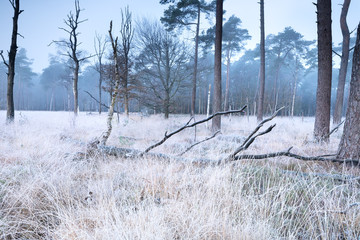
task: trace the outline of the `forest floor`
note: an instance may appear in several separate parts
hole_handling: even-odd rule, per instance
[[[81,112],[75,121],[71,112],[27,112],[16,112],[16,121],[14,125],[0,124],[0,239],[199,239],[358,239],[360,235],[360,181],[351,177],[360,175],[360,168],[325,162],[308,162],[282,157],[260,160],[243,160],[218,166],[200,166],[189,161],[163,161],[145,156],[133,159],[98,155],[85,160],[76,160],[75,154],[86,150],[86,143],[100,136],[106,129],[106,114],[88,113]],[[315,144],[312,140],[314,118],[300,118],[277,117],[267,124],[278,124],[271,132],[256,139],[245,153],[260,154],[285,150],[293,146],[292,152],[307,156],[314,156],[336,153],[342,129],[332,135],[329,144]],[[189,120],[189,116],[172,116],[166,121],[162,115],[143,116],[131,113],[129,120],[122,115],[113,121],[113,130],[107,145],[142,150],[164,137],[165,130],[170,132],[182,126]],[[228,156],[253,130],[257,125],[255,117],[233,116],[222,118],[222,134],[195,147],[183,155],[184,159],[196,159],[203,158],[217,160]],[[194,129],[186,129],[151,151],[172,155],[178,155],[194,142]],[[209,137],[211,133],[204,124],[197,127],[197,141]],[[5,111],[0,111],[0,117],[5,123]],[[197,121],[206,116],[197,116]]]

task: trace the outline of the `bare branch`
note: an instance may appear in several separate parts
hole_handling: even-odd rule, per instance
[[[240,113],[244,111],[244,110],[247,106],[245,104],[245,106],[240,109],[241,110],[235,110],[222,112],[218,112],[212,115],[205,119],[195,122],[194,123],[189,125],[189,122],[182,127],[174,131],[169,134],[165,134],[164,138],[162,140],[147,148],[143,153],[147,153],[148,152],[154,148],[159,146],[164,143],[167,139],[187,128],[190,128],[202,123],[204,123],[210,120],[216,116],[224,115],[234,113]]]
[[[324,162],[343,163],[341,164],[348,163],[354,165],[359,165],[359,160],[355,159],[340,159],[334,158],[316,157],[310,156],[308,157],[295,154],[289,151],[293,148],[291,147],[286,151],[270,153],[257,155],[253,155],[249,154],[245,155],[241,155],[235,156],[233,160],[231,161],[235,161],[243,159],[257,159],[255,160],[271,158],[282,156],[285,156],[305,161],[319,161]],[[220,164],[221,162],[222,161],[217,162]]]
[[[332,50],[332,52],[341,58],[342,58],[342,56],[334,50]]]
[[[4,64],[8,67],[9,67],[9,66],[5,59],[3,55],[3,50],[1,50],[0,53],[0,55],[2,59]]]
[[[98,103],[100,103],[99,100],[96,99],[92,94],[87,91],[83,91],[86,93],[94,100]],[[101,107],[102,106],[108,109],[111,108],[103,103],[101,103]],[[114,108],[114,112],[117,113],[117,112]]]
[[[18,33],[16,34],[24,39],[25,38],[22,34]]]
[[[345,120],[344,120],[341,122],[330,131],[325,137],[326,138],[330,137],[330,135],[337,131],[342,124],[343,124]]]
[[[269,126],[265,131],[259,133],[256,135],[251,137],[244,141],[244,143],[239,147],[231,154],[224,160],[224,163],[231,161],[238,153],[242,151],[247,149],[255,140],[258,137],[266,134],[270,132],[276,125],[276,124]],[[253,135],[253,132],[252,134],[249,135]]]
[[[190,146],[184,151],[181,153],[177,155],[180,156],[181,156],[197,145],[198,145],[204,142],[212,139],[219,133],[220,133],[220,129],[219,131],[215,132],[212,136],[208,137],[201,141],[197,142],[194,144]]]

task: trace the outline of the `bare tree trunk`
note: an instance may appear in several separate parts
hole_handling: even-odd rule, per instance
[[[114,92],[111,99],[111,104],[108,112],[107,127],[108,127],[107,131],[103,134],[101,142],[101,145],[105,145],[111,133],[112,129],[112,122],[115,105],[116,100],[120,83],[120,79],[119,68],[117,53],[118,49],[117,44],[118,39],[117,36],[115,40],[114,41],[112,34],[112,21],[110,21],[110,25],[109,34],[112,46],[113,52],[113,57],[115,65],[115,81],[116,79]]]
[[[346,19],[349,7],[351,0],[344,0],[344,2],[340,18],[340,24],[343,37],[342,48],[341,62],[339,75],[337,91],[335,107],[333,118],[333,122],[338,125],[341,121],[343,105],[344,93],[345,84],[347,72],[348,63],[349,55],[349,50],[350,34]]]
[[[199,36],[200,24],[200,13],[201,7],[199,2],[197,14],[197,18],[196,28],[195,43],[195,49],[194,62],[194,66],[192,84],[192,92],[191,111],[191,116],[194,116],[195,114],[196,95],[197,76],[198,55]]]
[[[296,57],[296,68],[294,78],[294,83],[292,96],[291,109],[291,117],[295,116],[294,115],[294,111],[296,95],[297,88],[298,74],[298,60]]]
[[[4,63],[8,69],[7,78],[7,108],[6,123],[10,123],[14,122],[14,111],[15,113],[14,104],[14,89],[15,67],[15,63],[17,50],[18,46],[17,47],[18,25],[18,20],[19,16],[23,11],[24,10],[20,10],[20,1],[18,0],[9,0],[9,1],[12,6],[14,10],[13,23],[12,36],[11,41],[10,50],[8,53],[8,61],[7,63],[3,55],[3,51],[0,51],[0,54]]]
[[[126,116],[128,117],[129,115],[129,87],[128,89],[129,81],[129,54],[133,37],[133,33],[134,33],[132,26],[132,15],[129,10],[130,9],[126,8],[125,12],[121,11],[122,19],[121,28],[120,32],[122,37],[122,45],[124,56],[124,75],[123,79],[122,84],[124,91],[124,111]]]
[[[207,101],[206,117],[208,118],[209,116],[210,111],[210,107],[211,91],[211,84],[209,84],[208,96]],[[208,128],[208,122],[206,122],[206,128]]]
[[[298,78],[297,74],[294,80],[294,84],[292,96],[291,111],[291,117],[295,116],[294,115],[295,99],[296,99],[297,83],[297,76]]]
[[[257,109],[257,121],[259,122],[263,120],[263,112],[265,84],[265,38],[264,17],[264,0],[260,0],[260,21],[261,29],[260,50],[260,66],[259,83],[260,81],[259,88],[258,98]]]
[[[228,111],[229,107],[229,93],[230,81],[229,77],[230,65],[230,49],[228,49],[227,52],[227,65],[226,80],[225,97],[224,107],[224,111]]]
[[[73,86],[74,102],[74,115],[77,116],[78,114],[78,83],[79,67],[79,62],[77,61],[76,60],[75,64],[73,80]]]
[[[331,19],[331,0],[318,0],[316,5],[317,7],[317,17],[318,39],[318,82],[316,98],[316,110],[315,117],[314,136],[316,141],[323,141],[327,142],[329,140],[330,114],[331,92],[332,68],[332,42]]]
[[[223,0],[216,0],[216,14],[215,47],[215,53],[214,76],[214,92],[213,107],[213,111],[214,113],[222,111],[221,110],[221,68],[222,46],[222,33],[223,11]],[[221,116],[217,116],[212,119],[212,131],[215,132],[220,130],[221,128]]]
[[[101,61],[99,64],[100,64],[100,69],[99,84],[99,114],[101,114],[102,110],[102,82],[103,78],[102,73],[102,67],[101,63],[102,65]]]
[[[346,118],[343,134],[339,146],[337,157],[343,159],[360,159],[360,23],[357,30],[357,38],[353,56],[352,76],[351,76],[349,100],[347,109]]]
[[[165,119],[168,119],[169,117],[169,113],[170,101],[170,97],[168,92],[166,92],[166,96],[164,102],[164,115]]]

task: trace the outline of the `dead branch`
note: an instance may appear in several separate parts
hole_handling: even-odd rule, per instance
[[[168,135],[166,131],[165,134],[164,138],[160,141],[152,145],[145,150],[144,153],[146,153],[153,149],[154,148],[159,146],[164,143],[167,139],[187,128],[189,128],[193,127],[202,123],[204,123],[210,120],[216,116],[224,115],[234,113],[240,113],[244,111],[244,110],[247,106],[246,105],[239,110],[234,110],[222,112],[218,112],[204,119],[193,123],[194,124],[189,124],[191,120],[186,124],[182,127],[174,131],[169,134]]]
[[[334,50],[332,50],[332,52],[341,58],[342,56]]]
[[[285,107],[282,107],[273,113],[273,115],[268,118],[265,119],[258,124],[258,125],[250,135],[244,140],[243,144],[238,147],[235,151],[226,158],[225,157],[224,162],[226,162],[230,161],[240,152],[247,149],[254,141],[257,137],[264,135],[270,132],[276,125],[277,124],[272,125],[267,129],[265,131],[258,133],[260,134],[255,135],[266,122],[270,121],[276,117],[276,115]]]
[[[194,144],[190,146],[184,151],[177,156],[181,156],[197,145],[209,140],[210,140],[215,137],[219,132],[220,134],[220,130],[216,132],[212,135],[213,136],[208,137],[201,141],[197,142]]]
[[[325,137],[326,138],[330,137],[330,135],[337,131],[342,124],[343,124],[345,120],[344,120],[341,122],[330,131]]]
[[[83,91],[86,93],[94,100],[98,103],[100,103],[99,100],[96,99],[92,94],[85,90]],[[108,109],[111,108],[103,103],[101,103],[101,107],[102,106]],[[114,112],[117,113],[117,112],[114,108]]]
[[[3,55],[3,50],[1,50],[0,53],[1,59],[2,57],[3,63],[7,66],[5,67],[9,67],[9,66],[5,59]]]
[[[292,153],[289,151],[293,148],[291,146],[288,150],[280,152],[269,153],[265,154],[255,155],[248,154],[235,156],[231,161],[235,161],[245,159],[253,159],[257,160],[271,158],[283,156],[285,156],[305,161],[318,161],[325,162],[342,163],[346,163],[354,165],[359,165],[359,160],[353,159],[343,159],[331,158],[311,156],[307,157]]]

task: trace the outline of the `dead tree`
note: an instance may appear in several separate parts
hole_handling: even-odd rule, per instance
[[[95,55],[97,58],[97,62],[96,69],[99,73],[99,84],[98,88],[99,92],[99,101],[98,99],[99,107],[99,114],[101,114],[102,104],[102,90],[103,72],[104,72],[103,68],[102,59],[105,52],[106,46],[106,41],[102,39],[102,38],[100,35],[96,34],[94,41]]]
[[[328,140],[327,136],[329,132],[330,124],[330,111],[331,91],[332,69],[332,41],[331,18],[331,0],[318,0],[316,5],[317,9],[317,17],[318,39],[318,81],[316,97],[316,111],[315,115],[314,136],[316,140],[321,142],[323,141],[327,142]]]
[[[354,51],[353,56],[353,62],[351,79],[350,86],[350,92],[345,122],[343,134],[339,146],[337,157],[340,158],[351,158],[360,159],[360,23],[357,30],[357,37]]]
[[[75,0],[75,13],[71,12],[67,15],[67,19],[64,19],[64,22],[67,28],[58,28],[69,34],[69,39],[67,40],[54,41],[51,43],[54,43],[61,47],[65,47],[67,49],[65,55],[69,57],[73,62],[72,71],[73,69],[73,83],[74,105],[74,113],[76,117],[78,114],[78,82],[80,67],[80,63],[93,56],[82,57],[83,53],[78,48],[81,43],[78,39],[79,33],[78,29],[79,25],[84,22],[88,19],[82,20],[79,19],[81,11],[82,11],[79,4],[79,0]]]
[[[112,129],[112,122],[114,111],[115,103],[117,98],[120,81],[119,65],[118,60],[118,36],[114,39],[112,35],[112,21],[110,21],[110,25],[109,34],[110,39],[113,52],[113,57],[115,72],[115,80],[116,80],[114,89],[109,110],[108,111],[107,126],[107,130],[103,135],[101,141],[101,145],[105,145],[111,133]]]
[[[343,107],[344,91],[345,83],[346,79],[347,71],[349,56],[350,34],[346,19],[349,7],[351,0],[344,0],[344,2],[341,13],[340,20],[340,24],[343,38],[342,45],[341,65],[340,66],[338,85],[337,90],[335,107],[333,117],[333,122],[338,125],[341,121]]]
[[[20,10],[20,0],[9,0],[10,3],[13,8],[14,12],[13,21],[13,26],[11,42],[10,50],[8,53],[8,63],[5,59],[3,55],[3,51],[0,51],[0,54],[4,63],[8,69],[7,76],[7,108],[6,123],[10,123],[14,122],[14,111],[15,113],[14,104],[14,100],[13,93],[15,73],[15,62],[18,45],[17,47],[17,36],[19,35],[18,30],[18,20],[19,16],[23,11],[24,10]]]

